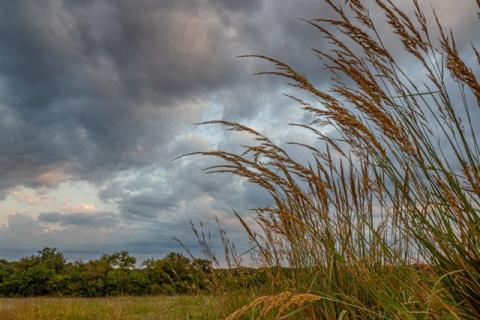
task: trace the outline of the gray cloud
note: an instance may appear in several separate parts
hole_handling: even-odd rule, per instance
[[[105,212],[81,213],[69,213],[47,212],[39,214],[38,221],[43,224],[58,224],[62,226],[81,226],[93,228],[111,228],[116,227],[119,223],[118,215],[113,213]]]
[[[158,157],[158,149],[174,136],[179,127],[197,120],[199,99],[211,90],[229,85],[237,77],[239,65],[232,63],[234,39],[229,39],[217,16],[206,7],[179,1],[118,1],[87,1],[83,2],[51,1],[42,2],[18,1],[14,2],[2,2],[0,37],[1,110],[2,116],[1,137],[0,148],[11,152],[1,159],[0,175],[8,178],[5,187],[16,184],[25,184],[36,187],[42,184],[40,177],[51,170],[61,168],[67,173],[93,180],[107,176],[112,172],[149,164]]]
[[[0,134],[4,138],[0,139],[0,149],[11,151],[0,159],[0,176],[5,178],[0,188],[20,184],[36,187],[46,184],[40,177],[53,171],[83,179],[100,181],[119,171],[148,165],[159,158],[161,149],[186,125],[200,120],[205,111],[200,105],[219,104],[222,114],[212,115],[234,120],[251,119],[263,108],[266,97],[252,94],[259,89],[266,95],[279,84],[269,80],[253,81],[249,76],[256,68],[254,64],[236,60],[234,56],[247,53],[268,54],[298,63],[307,69],[317,62],[314,56],[299,60],[298,55],[305,56],[304,48],[318,44],[317,33],[297,20],[302,17],[311,16],[321,7],[309,0],[300,1],[294,5],[287,1],[282,7],[270,1],[245,1],[237,2],[216,0],[206,1],[72,1],[50,0],[41,3],[23,0],[0,3],[0,112],[2,116]],[[59,178],[48,182],[54,184],[63,179]]]

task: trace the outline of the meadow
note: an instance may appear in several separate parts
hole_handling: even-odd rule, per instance
[[[207,319],[221,319],[227,316],[228,310],[224,304],[225,298],[220,296],[179,296],[124,297],[96,298],[31,298],[9,299],[0,299],[0,320],[30,320],[34,319],[43,320],[94,320],[98,319],[121,320],[146,320]]]

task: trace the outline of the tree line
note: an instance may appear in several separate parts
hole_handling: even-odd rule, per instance
[[[140,266],[136,266],[136,258],[125,251],[102,255],[99,259],[85,261],[67,262],[63,253],[56,249],[50,248],[44,248],[35,255],[22,258],[17,261],[8,261],[0,258],[0,295],[6,297],[45,296],[49,295],[62,296],[80,296],[91,297],[123,295],[182,294],[187,294],[210,291],[226,285],[230,287],[255,285],[265,281],[266,277],[260,273],[252,270],[229,270],[213,268],[210,260],[189,258],[177,253],[170,253],[163,258],[146,260]],[[240,272],[243,277],[236,277]]]

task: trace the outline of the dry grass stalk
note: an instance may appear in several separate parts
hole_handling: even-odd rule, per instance
[[[303,305],[321,300],[322,298],[317,295],[305,293],[298,293],[284,292],[277,295],[267,296],[260,297],[236,311],[227,317],[226,320],[234,320],[239,319],[249,311],[259,306],[262,306],[256,319],[263,319],[273,310],[277,311],[274,319],[277,320],[284,319],[285,312],[292,307],[298,307]]]
[[[300,161],[257,131],[242,125],[226,121],[212,122],[252,136],[256,142],[239,154],[223,151],[200,152],[196,154],[220,158],[221,164],[208,168],[208,172],[227,172],[247,179],[270,193],[274,206],[256,209],[257,232],[239,216],[250,238],[256,245],[266,264],[277,268],[291,266],[291,273],[278,273],[281,291],[310,292],[304,295],[290,293],[261,297],[232,315],[232,320],[261,305],[260,316],[273,311],[280,317],[289,309],[311,301],[314,314],[322,319],[330,319],[346,313],[353,318],[399,318],[406,319],[449,318],[478,319],[480,312],[480,150],[476,137],[479,133],[472,119],[480,112],[480,87],[475,70],[461,58],[452,37],[447,37],[435,14],[441,44],[437,48],[432,41],[434,34],[418,1],[414,0],[412,18],[391,0],[374,0],[375,9],[380,10],[406,53],[416,58],[415,78],[411,77],[389,51],[364,2],[351,0],[344,6],[325,0],[339,17],[309,21],[334,48],[314,51],[324,61],[326,70],[332,73],[332,88],[327,92],[319,89],[304,75],[277,59],[260,55],[247,56],[261,59],[273,65],[274,71],[259,73],[287,78],[291,85],[310,95],[315,103],[292,97],[305,110],[315,117],[313,123],[296,125],[316,135],[324,144],[322,148],[295,141],[291,144],[311,151],[311,162]],[[326,135],[323,130],[327,126],[335,130],[336,138]],[[429,265],[428,271],[414,266],[419,262]],[[479,65],[480,56],[474,48]]]

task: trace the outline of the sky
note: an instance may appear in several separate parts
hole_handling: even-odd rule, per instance
[[[308,117],[283,95],[292,91],[286,83],[273,78],[252,76],[255,72],[268,70],[268,66],[252,60],[236,58],[243,54],[265,54],[287,62],[306,74],[320,87],[327,87],[329,77],[321,68],[321,64],[309,48],[323,48],[325,44],[318,32],[300,20],[332,16],[330,12],[320,0],[82,0],[0,1],[0,256],[11,259],[32,253],[46,246],[60,248],[71,259],[88,259],[106,252],[125,250],[139,257],[161,256],[171,251],[184,252],[175,237],[196,253],[198,249],[189,221],[206,223],[208,228],[215,229],[214,217],[218,218],[242,249],[247,246],[245,237],[233,214],[233,209],[248,217],[250,208],[269,205],[271,201],[263,191],[229,175],[207,175],[201,170],[213,163],[211,159],[189,157],[173,161],[179,156],[189,152],[220,149],[237,150],[247,138],[226,132],[220,128],[197,126],[193,123],[216,119],[235,121],[250,125],[278,142],[309,140],[299,131],[288,127],[288,123],[305,121]],[[434,7],[445,26],[454,30],[461,48],[479,35],[473,0],[424,0],[422,4]]]

